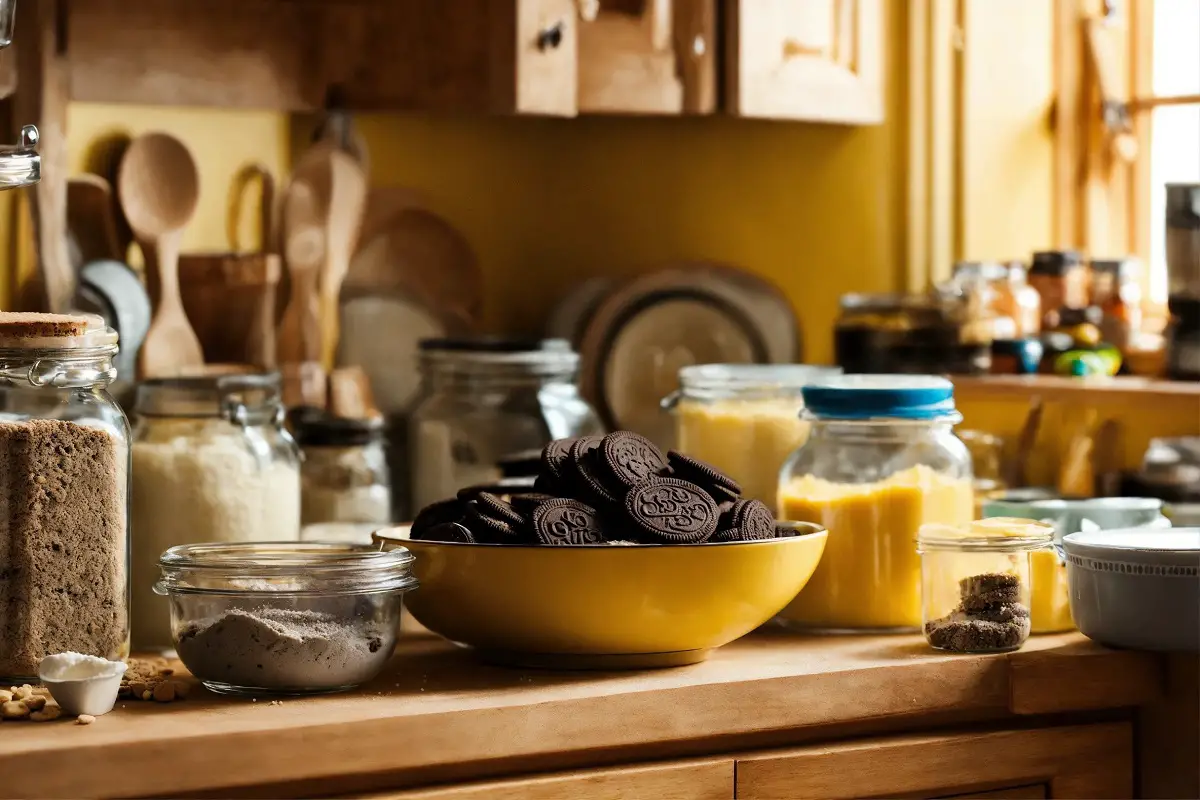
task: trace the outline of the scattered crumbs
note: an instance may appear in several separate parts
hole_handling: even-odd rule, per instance
[[[252,698],[251,701],[252,703],[256,703],[257,702],[257,698]]]
[[[76,724],[81,725],[89,725],[95,722],[96,719],[95,716],[87,714],[80,714],[76,720]]]

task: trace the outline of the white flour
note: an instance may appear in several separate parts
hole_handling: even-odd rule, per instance
[[[395,629],[385,630],[372,622],[311,610],[279,608],[262,608],[254,611],[231,609],[216,617],[194,623],[182,631],[177,648],[180,658],[192,673],[201,680],[219,682],[238,687],[288,691],[306,691],[350,687],[366,681],[375,675],[392,653],[395,643]]]
[[[132,634],[135,649],[171,648],[168,601],[153,593],[152,586],[160,577],[157,561],[165,550],[176,545],[201,542],[298,541],[300,528],[300,479],[297,465],[276,461],[263,462],[248,449],[244,433],[224,420],[160,420],[156,419],[148,437],[133,444],[132,539]]]

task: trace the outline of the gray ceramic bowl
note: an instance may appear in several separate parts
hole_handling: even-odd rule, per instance
[[[1069,584],[1071,613],[1080,631],[1093,640],[1116,647],[1167,652],[1200,652],[1200,528],[1151,529],[1142,528],[1072,533],[1063,538]]]

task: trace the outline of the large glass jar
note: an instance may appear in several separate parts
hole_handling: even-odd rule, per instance
[[[800,365],[711,364],[686,367],[679,371],[680,389],[665,399],[662,404],[674,412],[676,449],[708,462],[737,480],[742,486],[746,497],[760,500],[772,508],[776,507],[779,472],[785,460],[807,437],[808,423],[799,416],[803,408],[802,387],[811,382],[839,374],[839,368]]]
[[[421,390],[410,416],[409,442],[411,494],[409,509],[411,513],[437,500],[453,497],[457,491],[470,485],[496,482],[501,476],[500,462],[516,454],[542,448],[553,439],[603,434],[603,426],[594,410],[579,394],[576,382],[580,358],[564,340],[529,341],[525,340],[471,339],[463,340],[425,340],[420,345]]]
[[[291,427],[304,456],[301,472],[301,523],[303,540],[370,542],[370,533],[391,522],[391,485],[388,467],[383,418],[353,419],[337,418],[318,412],[291,415]]]
[[[129,427],[125,416],[107,389],[117,375],[113,366],[118,336],[97,317],[0,313],[0,472],[3,476],[0,546],[0,674],[5,684],[35,680],[40,660],[49,654],[71,651],[113,659],[123,658],[129,651],[128,509]]]
[[[974,515],[970,451],[951,429],[962,419],[954,406],[953,385],[944,379],[925,376],[850,375],[807,386],[802,392],[811,429],[807,442],[785,463],[780,476],[780,518],[819,523],[830,531],[825,551],[808,585],[780,615],[782,621],[795,627],[826,630],[917,630],[921,624],[920,563],[914,542],[923,523],[969,523]]]
[[[169,649],[172,645],[168,603],[153,593],[160,557],[168,548],[183,544],[221,542],[297,541],[300,533],[300,455],[295,442],[284,428],[278,374],[242,374],[211,377],[153,379],[139,383],[134,412],[132,521],[137,534],[133,550],[133,640],[137,649]]]

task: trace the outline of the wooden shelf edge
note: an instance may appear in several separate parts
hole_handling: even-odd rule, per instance
[[[1171,381],[1121,376],[1106,378],[1077,378],[1043,375],[1019,376],[996,375],[992,376],[955,376],[951,377],[958,399],[996,399],[1008,397],[1027,397],[1040,396],[1044,399],[1076,400],[1082,398],[1097,402],[1160,398],[1175,400],[1194,400],[1200,403],[1200,382]]]

